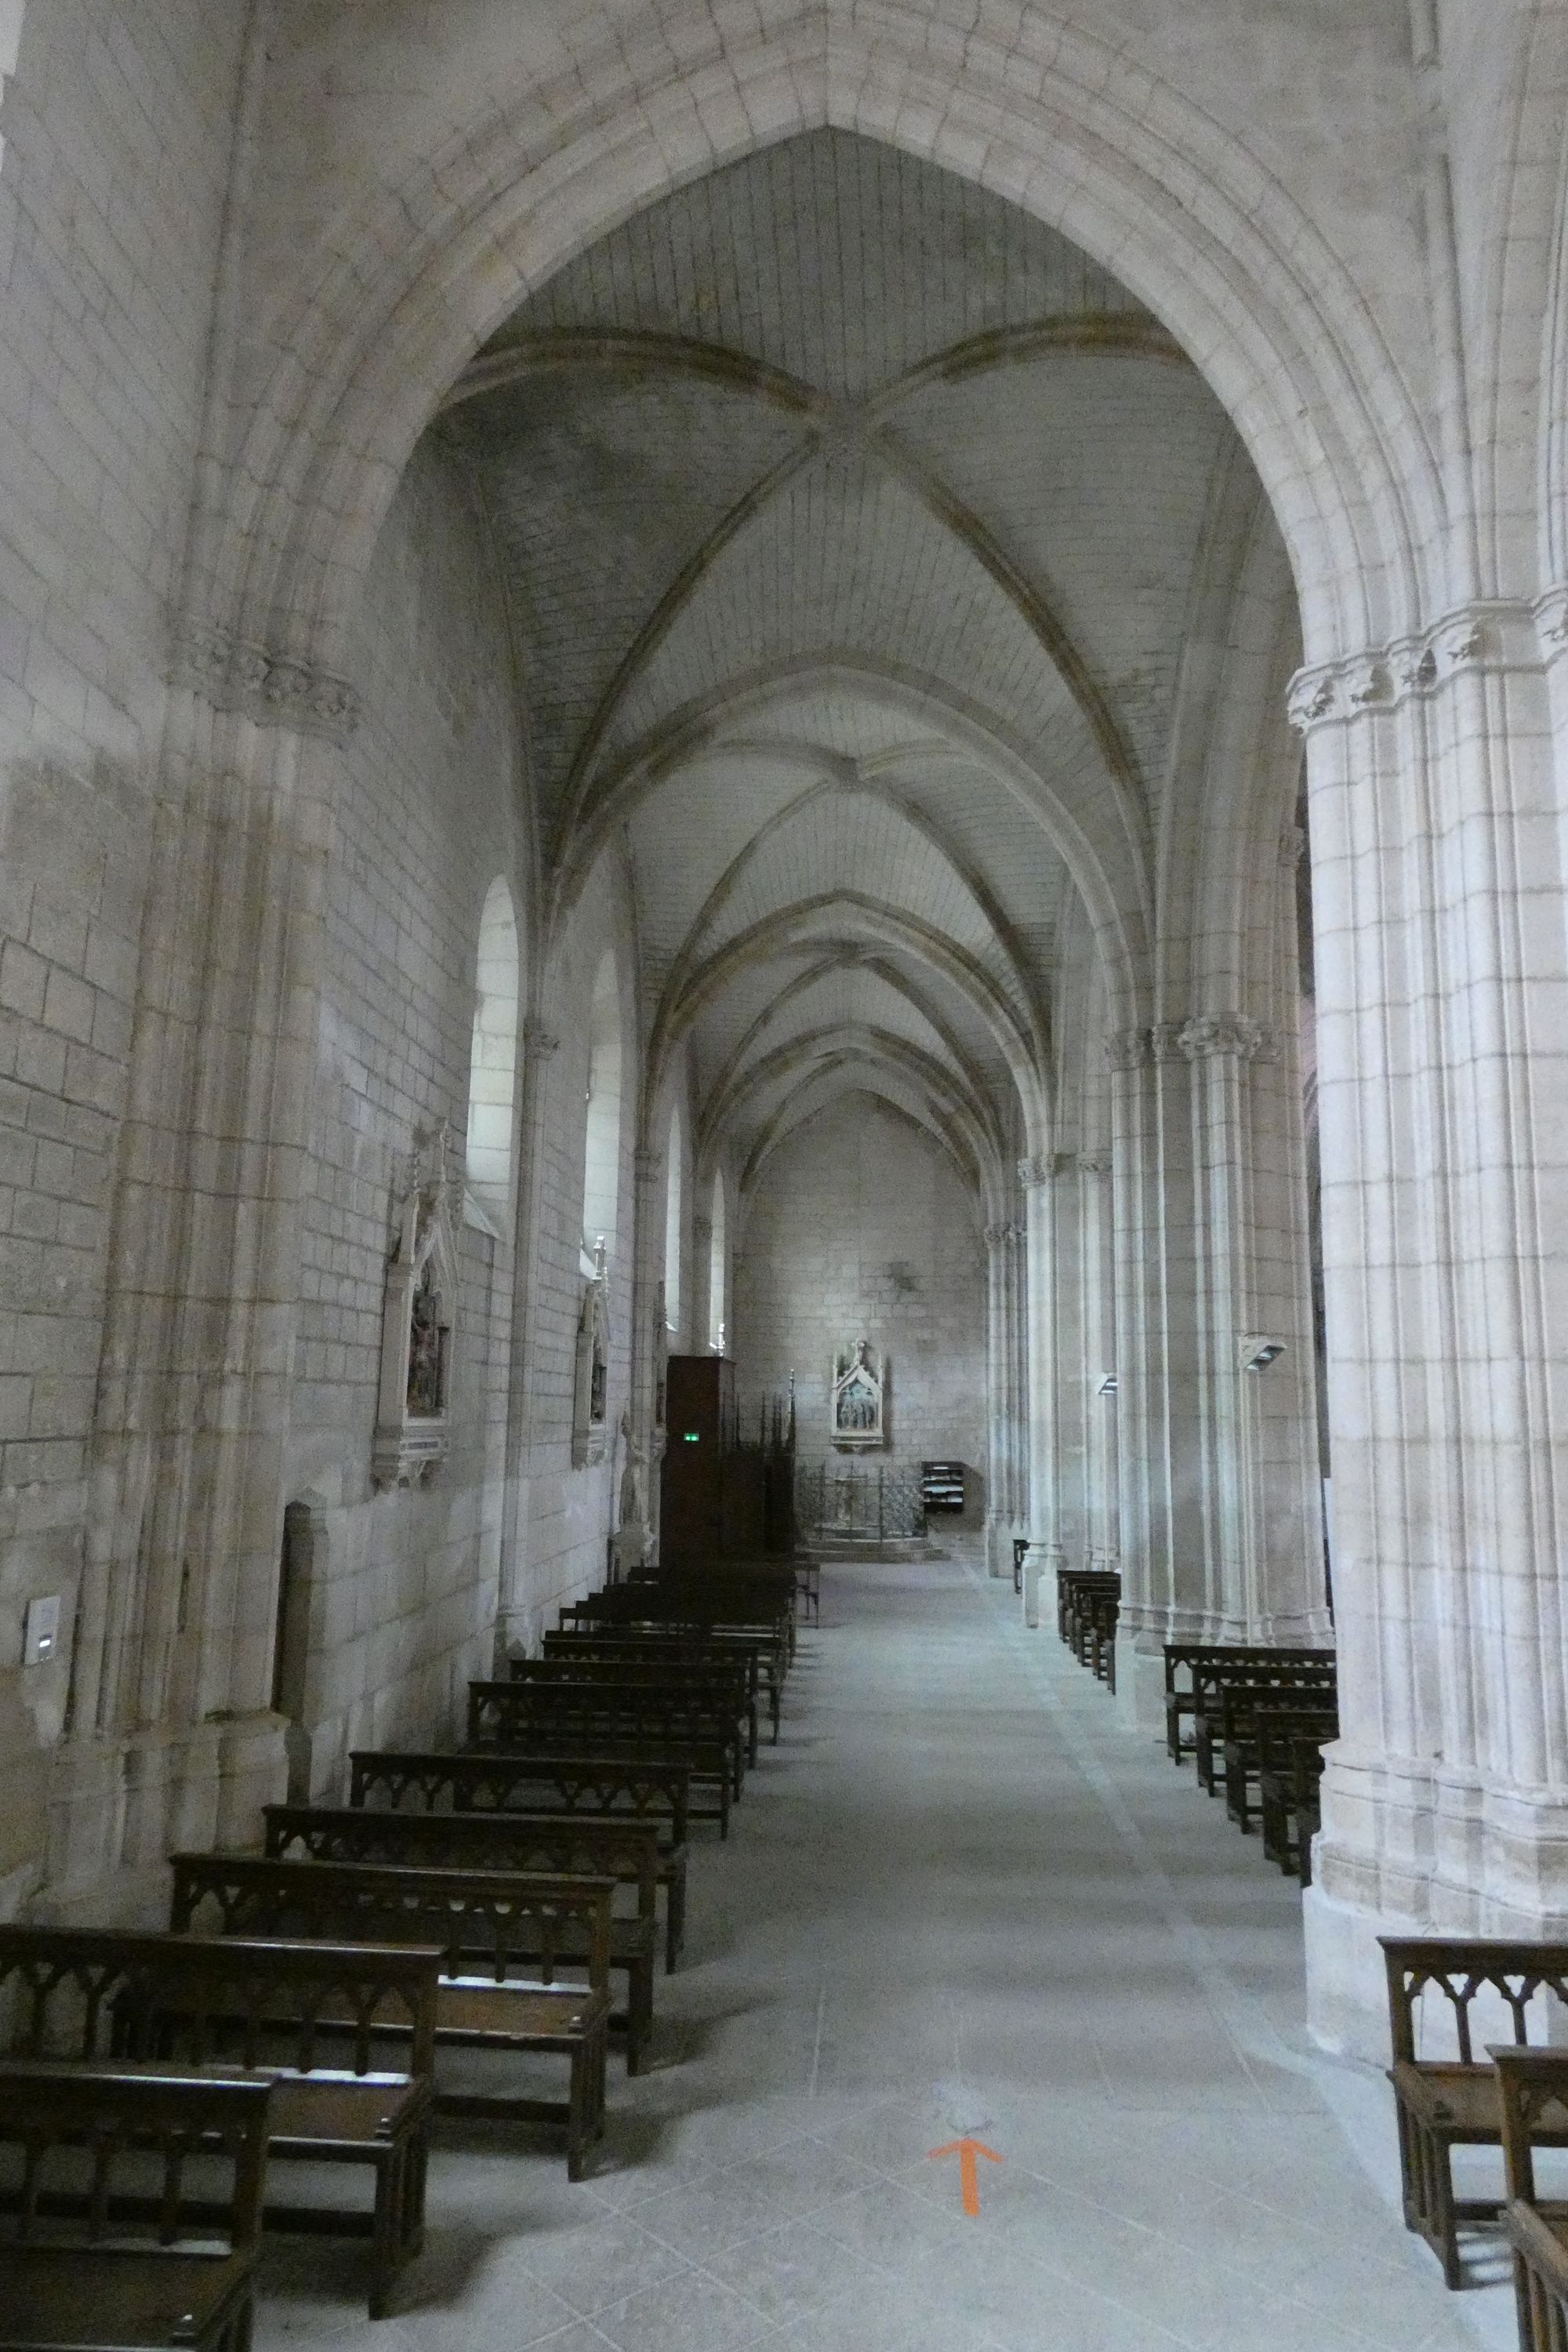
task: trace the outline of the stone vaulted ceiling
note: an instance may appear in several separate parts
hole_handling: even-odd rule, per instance
[[[474,467],[500,550],[523,659],[532,772],[557,894],[568,898],[612,836],[630,850],[653,1062],[688,1039],[699,1086],[699,1144],[743,1171],[841,1089],[878,1092],[939,1133],[984,1190],[1019,1147],[1048,1061],[1053,961],[1061,909],[1091,868],[1107,904],[1147,903],[1151,845],[1172,748],[1185,623],[1235,432],[1199,376],[1149,313],[1069,243],[1018,208],[892,149],[831,130],[796,137],[716,172],[626,221],[523,304],[456,384],[437,429]]]

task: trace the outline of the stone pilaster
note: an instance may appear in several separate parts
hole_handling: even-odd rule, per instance
[[[1336,1603],[1342,1664],[1341,1732],[1324,1782],[1324,1822],[1308,1906],[1310,2016],[1327,2042],[1375,2053],[1385,2039],[1374,1933],[1390,1926],[1558,1938],[1568,1929],[1568,1415],[1562,1376],[1568,1351],[1568,960],[1564,956],[1563,801],[1568,599],[1558,591],[1533,604],[1482,603],[1452,614],[1419,636],[1297,678],[1290,708],[1307,739],[1312,831]]]
[[[538,1245],[542,1227],[551,1080],[561,1039],[542,1022],[531,1018],[523,1024],[519,1120],[519,1171],[508,1412],[507,1507],[500,1573],[495,1648],[498,1672],[511,1650],[526,1650],[532,1630],[532,1596],[529,1589],[529,1516],[535,1437],[533,1416],[539,1388],[535,1367]]]

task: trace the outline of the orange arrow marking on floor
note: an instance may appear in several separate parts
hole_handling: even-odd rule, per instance
[[[961,2188],[963,2207],[967,2215],[977,2218],[980,2210],[978,2184],[977,2158],[982,2156],[996,2165],[1005,2161],[978,2139],[966,2137],[928,2152],[931,2158],[939,2158],[957,2153],[961,2163]]]

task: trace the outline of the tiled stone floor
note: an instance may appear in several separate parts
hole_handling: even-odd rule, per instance
[[[1510,2294],[1501,2285],[1448,2296],[1430,2256],[1399,2223],[1388,2095],[1380,2079],[1316,2059],[1303,2036],[1299,1897],[1156,1748],[1121,1729],[1110,1701],[1054,1640],[1016,1628],[1011,1593],[958,1561],[841,1565],[825,1571],[822,1630],[805,1637],[778,1750],[764,1749],[727,1843],[694,1855],[691,1945],[685,1970],[658,1983],[662,2064],[630,2085],[613,2061],[610,2130],[597,2177],[574,2189],[555,2156],[449,2133],[432,2164],[429,2242],[390,2321],[365,2321],[359,2252],[296,2242],[269,2251],[258,2348],[379,2346],[381,2351],[723,2352],[756,2343],[777,2352],[1463,2352],[1514,2343]],[[927,2151],[973,2128],[1005,2161],[981,2167],[979,2218],[963,2214],[955,2163]]]

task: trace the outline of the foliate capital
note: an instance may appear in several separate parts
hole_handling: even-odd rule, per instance
[[[1439,691],[1453,679],[1473,672],[1541,671],[1568,643],[1568,585],[1558,585],[1532,603],[1521,599],[1480,600],[1455,610],[1425,629],[1383,646],[1303,668],[1293,678],[1287,693],[1287,715],[1292,727],[1305,734],[1326,723],[1346,723],[1366,714],[1384,715]]]

